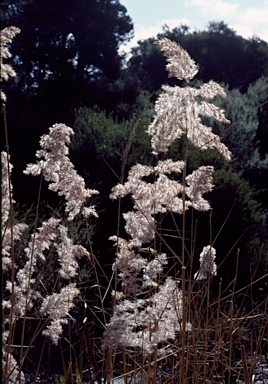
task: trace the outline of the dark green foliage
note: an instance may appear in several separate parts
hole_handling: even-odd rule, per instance
[[[64,117],[67,124],[73,108],[83,105],[93,106],[97,104],[102,108],[113,110],[115,105],[112,101],[116,97],[117,87],[112,85],[119,77],[122,66],[123,58],[118,52],[120,45],[131,37],[133,26],[125,8],[116,0],[82,0],[76,1],[72,0],[62,1],[42,0],[34,1],[5,0],[1,6],[5,12],[4,25],[14,25],[20,28],[21,32],[14,41],[11,49],[14,54],[13,61],[17,74],[15,81],[7,83],[4,87],[8,96],[8,100],[20,111],[18,103],[37,104],[39,120],[50,123],[50,121],[63,121]]]
[[[254,38],[247,40],[238,35],[223,22],[211,22],[207,31],[189,32],[188,28],[184,26],[177,27],[172,30],[164,29],[163,33],[159,34],[156,38],[161,38],[166,37],[178,43],[185,49],[186,49],[199,66],[199,71],[197,78],[206,82],[212,79],[219,82],[223,82],[229,85],[231,89],[235,88],[239,89],[244,93],[247,89],[248,85],[263,75],[267,77],[268,69],[268,44],[258,38]],[[155,39],[148,39],[144,41],[140,41],[138,47],[133,49],[133,55],[128,64],[130,74],[137,77],[137,79],[144,87],[152,92],[158,90],[161,84],[169,82],[165,68],[165,62],[160,51],[154,45]]]
[[[130,121],[117,122],[111,115],[107,116],[105,112],[95,110],[84,107],[76,110],[75,129],[76,133],[71,145],[71,150],[73,155],[94,157],[98,160],[104,159],[107,161],[116,161],[121,166],[125,149],[132,131],[136,125],[136,127],[131,146],[127,160],[127,164],[133,164],[139,161],[147,161],[150,156],[150,139],[145,131],[149,122],[148,118],[134,118]]]
[[[230,127],[226,127],[226,125],[217,124],[218,128],[216,129],[233,154],[233,162],[237,170],[247,170],[251,169],[260,170],[268,168],[268,151],[266,155],[263,150],[260,154],[260,142],[257,137],[259,128],[259,120],[264,112],[258,109],[264,107],[267,102],[268,90],[268,77],[262,77],[254,83],[250,84],[246,93],[242,94],[238,89],[230,90],[226,89],[227,95],[226,99],[217,99],[217,104],[226,111],[226,115],[231,122]]]
[[[268,149],[267,144],[268,132],[267,130],[268,126],[266,121],[267,117],[268,77],[262,77],[249,86],[247,92],[243,94],[236,89],[232,90],[226,89],[227,95],[226,99],[217,99],[216,102],[220,108],[226,109],[226,115],[231,121],[230,126],[217,123],[210,122],[216,131],[232,152],[232,169],[236,172],[242,172],[243,178],[248,180],[255,194],[255,199],[262,203],[263,209],[268,210],[267,198],[268,192]]]
[[[76,116],[74,128],[76,133],[72,141],[70,152],[71,157],[79,173],[86,179],[86,185],[95,185],[100,192],[98,199],[98,207],[99,217],[97,226],[101,230],[97,230],[93,240],[97,255],[101,254],[102,266],[109,277],[114,256],[114,250],[108,238],[116,232],[118,216],[118,205],[109,198],[111,192],[111,188],[118,183],[121,177],[126,177],[127,172],[132,165],[138,162],[149,163],[152,158],[150,144],[150,139],[145,131],[148,125],[149,120],[148,116],[135,117],[130,121],[125,121],[119,122],[110,115],[107,116],[105,112],[84,107],[76,110]],[[130,139],[131,144],[127,156],[125,151]],[[124,232],[124,222],[121,227]],[[131,205],[126,209],[131,209]]]
[[[19,77],[6,85],[9,104],[8,116],[14,180],[15,200],[20,201],[36,202],[39,182],[20,175],[27,163],[33,161],[35,151],[38,147],[38,139],[55,121],[62,121],[74,127],[76,133],[70,148],[71,159],[81,175],[85,177],[87,185],[96,186],[100,193],[96,200],[99,217],[95,234],[95,226],[79,218],[70,224],[67,220],[63,220],[74,242],[83,245],[89,250],[93,234],[94,249],[100,260],[102,270],[99,277],[100,289],[106,290],[107,282],[104,272],[109,278],[114,257],[114,250],[107,238],[116,233],[118,221],[118,205],[109,199],[111,188],[126,176],[129,168],[135,163],[150,164],[154,161],[151,154],[150,137],[145,133],[153,113],[153,103],[162,83],[175,81],[167,78],[164,58],[151,39],[141,42],[133,51],[133,55],[126,67],[118,53],[118,46],[131,35],[132,25],[124,7],[117,0],[59,1],[14,1],[6,0],[1,4],[5,11],[4,24],[14,24],[22,28],[21,36],[13,40],[14,65]],[[182,26],[171,31],[166,29],[160,37],[166,36],[182,44],[200,66],[199,81],[206,81],[212,78],[226,83],[227,100],[215,100],[220,107],[226,109],[226,116],[232,120],[232,126],[210,123],[233,153],[233,161],[229,164],[214,150],[199,151],[188,145],[188,172],[202,165],[212,164],[216,170],[214,177],[215,189],[208,195],[213,209],[210,226],[208,214],[187,212],[186,217],[187,228],[197,221],[194,268],[198,266],[199,250],[212,240],[217,251],[217,265],[221,264],[218,276],[223,276],[223,286],[228,285],[235,275],[237,249],[241,249],[238,279],[238,286],[243,286],[249,282],[253,271],[257,270],[257,276],[267,271],[268,262],[267,225],[268,135],[267,72],[268,52],[267,43],[258,39],[244,40],[223,23],[211,23],[208,31],[190,33],[187,27]],[[77,308],[72,313],[78,324],[83,324],[84,302],[88,302],[92,308],[100,308],[100,296],[92,277],[91,261],[80,260],[80,274],[77,279],[81,294]],[[48,260],[46,271],[40,275],[46,288],[51,290],[56,278],[57,262],[55,251],[52,247]],[[41,206],[40,223],[48,212],[57,218],[64,218],[63,206],[57,205],[57,196],[49,191],[47,196],[42,191],[41,200],[53,198],[52,207]],[[31,222],[31,226],[24,234],[21,242],[15,244],[16,255],[22,254],[34,226],[34,213],[31,208],[22,218],[18,212],[18,221]],[[94,320],[87,312],[89,326],[83,330],[72,323],[73,344],[81,340],[81,333],[91,333]],[[173,145],[168,155],[175,160],[183,158],[185,143],[183,139]],[[181,249],[180,236],[170,236],[167,240],[176,251]],[[25,339],[26,343],[33,336],[34,322],[29,326]],[[166,228],[175,221],[167,214],[162,223]],[[34,364],[29,369],[34,370],[38,363],[34,352],[30,357]],[[122,202],[122,211],[127,211],[132,202]],[[187,233],[186,245],[191,247],[190,229]],[[176,226],[180,227],[181,216],[176,218]],[[130,140],[131,145],[126,157],[126,149]],[[18,266],[23,265],[23,259],[18,259]],[[122,232],[124,225],[123,220],[119,225]]]
[[[154,92],[160,89],[161,85],[166,82],[162,80],[167,78],[167,74],[165,70],[165,64],[166,62],[164,57],[161,53],[159,49],[154,43],[155,39],[151,38],[146,40],[138,42],[138,46],[132,49],[132,55],[127,66],[128,71],[129,75],[134,77],[138,81],[138,85],[143,89],[149,90],[149,92]]]
[[[237,284],[241,287],[250,281],[254,273],[261,275],[268,267],[268,253],[267,198],[264,202],[260,197],[267,194],[267,181],[261,180],[266,186],[265,191],[260,191],[260,186],[252,186],[245,176],[246,172],[236,170],[235,164],[229,163],[216,151],[211,149],[200,151],[188,143],[188,149],[187,174],[202,165],[213,165],[215,170],[213,179],[214,183],[213,191],[206,195],[212,206],[211,220],[204,212],[186,212],[186,228],[196,227],[195,247],[196,251],[196,263],[198,267],[198,259],[200,251],[204,244],[212,242],[217,251],[217,266],[221,265],[218,273],[223,279],[223,286],[226,287],[234,277],[237,259],[237,253],[239,253],[239,270]],[[179,142],[172,145],[170,155],[174,160],[182,158],[185,139],[183,138]],[[190,250],[190,231],[186,242]],[[224,128],[228,130],[228,126]]]
[[[218,260],[223,260],[226,255],[229,254],[222,271],[226,278],[232,278],[235,269],[237,249],[240,248],[239,271],[239,285],[250,281],[251,270],[256,271],[259,257],[263,266],[268,264],[268,248],[267,237],[266,214],[260,203],[257,202],[254,192],[247,181],[240,174],[229,169],[216,170],[214,177],[215,188],[209,197],[213,208],[212,224],[213,238],[215,238],[229,214],[228,219],[216,240],[215,245],[217,250]]]
[[[111,85],[119,76],[122,64],[122,58],[118,52],[119,46],[131,37],[133,28],[130,17],[126,14],[126,10],[118,1],[104,0],[85,0],[34,1],[5,0],[1,6],[5,16],[3,25],[14,25],[20,28],[21,32],[17,39],[13,42],[11,50],[14,55],[13,61],[17,74],[16,80],[5,85],[9,101],[14,104],[21,95],[32,104],[31,96],[38,100],[40,118],[44,118],[46,114],[53,116],[56,121],[64,114],[68,113],[72,108],[92,102],[90,105],[108,103],[108,98],[104,94],[109,94],[111,90]]]
[[[237,249],[241,250],[240,257],[241,285],[250,279],[248,266],[256,267],[258,258],[260,257],[262,266],[267,265],[267,232],[265,207],[259,203],[258,195],[255,190],[245,179],[241,170],[243,162],[238,169],[235,160],[231,165],[215,150],[207,150],[203,151],[197,150],[193,145],[188,144],[188,173],[202,165],[212,165],[216,168],[215,177],[215,188],[209,196],[213,206],[212,225],[212,241],[217,237],[215,244],[219,254],[219,260],[223,261],[225,256],[229,254],[221,269],[227,283],[231,281],[234,274]],[[105,207],[104,216],[108,213],[115,226],[117,206],[109,200],[105,200],[103,193],[110,193],[110,188],[116,184],[119,179],[124,150],[130,133],[135,121],[121,123],[115,122],[111,116],[106,117],[105,113],[92,110],[83,107],[76,113],[76,137],[72,147],[72,153],[84,164],[88,164],[87,168],[91,176],[95,178],[102,177],[105,181],[105,185],[100,197],[101,206]],[[150,152],[150,139],[144,131],[148,121],[144,121],[138,128],[134,137],[127,164],[127,168],[138,162],[150,164],[154,160]],[[198,220],[196,245],[198,249],[211,240],[207,215],[195,213],[196,220]],[[226,124],[221,127],[223,134],[223,141],[233,144],[233,149],[238,148],[238,152],[234,151],[234,158],[241,153],[245,156],[251,150],[239,152],[243,136],[239,137],[239,129],[236,136],[232,136],[231,128]],[[167,155],[175,160],[182,159],[186,140],[183,138],[172,145],[170,151]],[[246,103],[240,103],[239,99],[241,95],[238,91],[231,91],[230,108],[237,101],[238,105],[242,105],[242,117]],[[255,140],[252,132],[256,133],[257,128],[256,124],[251,126],[251,134],[246,141],[246,145],[254,147]],[[107,237],[112,233],[111,220],[107,228]],[[191,226],[191,215],[187,213],[187,224]],[[219,235],[217,235],[229,214],[230,216]],[[112,166],[118,177],[117,179],[109,167]],[[166,222],[164,227],[171,227],[172,223]],[[227,97],[224,103],[229,102]],[[246,99],[248,94],[242,96]],[[229,137],[227,132],[231,132]]]
[[[80,174],[86,178],[87,185],[96,185],[101,192],[98,200],[102,233],[96,240],[100,249],[104,247],[103,239],[116,232],[113,228],[117,221],[116,206],[108,198],[111,189],[121,177],[122,165],[125,161],[125,176],[130,167],[137,162],[148,164],[152,161],[149,137],[145,132],[153,113],[153,105],[162,83],[173,83],[175,79],[168,79],[163,56],[151,38],[141,42],[133,49],[131,58],[123,67],[123,58],[118,55],[118,47],[132,35],[132,24],[125,8],[116,0],[59,1],[34,1],[5,0],[1,6],[5,13],[3,25],[18,25],[23,30],[11,46],[14,56],[13,65],[19,76],[5,85],[8,98],[8,122],[14,170],[14,191],[20,191],[15,200],[32,202],[37,196],[38,182],[33,181],[29,190],[28,177],[20,175],[25,165],[33,159],[40,135],[46,132],[49,126],[58,121],[74,126],[76,133],[71,148],[71,157]],[[244,222],[242,232],[248,228],[245,243],[248,235],[250,245],[244,249],[248,259],[252,243],[256,245],[254,253],[258,253],[266,230],[263,212],[267,212],[267,126],[268,106],[265,102],[268,94],[267,76],[268,72],[268,44],[257,38],[247,40],[238,35],[224,23],[211,22],[207,31],[190,32],[186,25],[170,30],[166,27],[158,37],[165,36],[181,44],[197,62],[200,70],[198,76],[200,82],[212,79],[226,83],[227,99],[216,101],[220,107],[226,109],[226,115],[232,122],[230,126],[210,123],[233,153],[233,161],[229,167],[215,151],[206,150],[200,153],[190,146],[189,151],[188,167],[190,171],[201,165],[213,164],[217,170],[224,169],[222,177],[216,178],[214,205],[215,228],[219,228],[234,203],[233,213]],[[175,159],[181,159],[184,144],[183,140],[171,146],[170,155]],[[137,124],[127,159],[124,158],[124,152],[132,132]],[[233,237],[229,244],[240,236],[237,223],[233,219]],[[50,196],[42,194],[41,198],[48,200]],[[226,209],[220,214],[223,205]],[[104,217],[108,213],[109,221]],[[238,188],[237,194],[232,193]]]
[[[74,115],[74,109],[84,105],[93,106],[97,104],[102,108],[109,111],[116,110],[116,104],[120,93],[120,103],[124,101],[121,93],[122,87],[115,83],[119,77],[122,66],[123,59],[118,52],[119,46],[131,37],[133,26],[125,8],[116,0],[71,0],[47,1],[41,0],[35,1],[5,0],[1,4],[3,19],[2,27],[13,25],[21,28],[21,32],[14,40],[11,46],[13,57],[10,61],[17,73],[17,77],[3,84],[3,89],[7,96],[7,118],[10,149],[12,153],[12,161],[14,165],[14,191],[20,191],[20,201],[29,203],[35,200],[38,187],[29,189],[25,177],[21,176],[25,165],[33,159],[41,135],[47,132],[49,126],[57,122],[62,122],[73,127]],[[1,144],[3,150],[5,141],[2,136]]]
[[[130,38],[132,29],[131,19],[126,14],[126,9],[118,1],[104,0],[82,0],[76,1],[72,0],[62,1],[43,0],[21,2],[17,0],[8,0],[3,2],[2,7],[7,13],[5,23],[7,25],[15,25],[21,29],[21,34],[12,46],[16,55],[15,60],[17,64],[18,82],[27,94],[39,92],[47,84],[52,85],[50,81],[56,81],[59,86],[66,85],[66,89],[72,87],[70,81],[76,82],[78,86],[82,79],[91,82],[104,77],[112,79],[118,77],[120,66],[120,57],[117,52],[120,44]]]

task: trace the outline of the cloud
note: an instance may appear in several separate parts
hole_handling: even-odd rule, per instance
[[[249,26],[242,24],[235,24],[230,26],[230,28],[231,28],[239,35],[247,39],[252,37],[254,34],[253,29]]]
[[[186,25],[190,27],[191,23],[192,23],[190,19],[186,18],[173,19],[171,18],[169,19],[164,19],[157,23],[157,24],[147,27],[143,27],[139,25],[136,25],[134,31],[134,38],[126,45],[122,47],[122,50],[127,53],[130,52],[131,48],[136,46],[139,40],[145,40],[151,37],[156,37],[158,33],[161,33],[164,25],[166,25],[171,29],[175,29],[173,28],[178,27],[181,25]]]
[[[185,7],[191,7],[191,11],[194,12],[194,6],[200,18],[204,17],[208,20],[224,20],[232,29],[245,38],[249,38],[256,36],[268,42],[268,26],[267,22],[268,18],[268,1],[264,1],[263,5],[259,4],[255,4],[249,8],[248,5],[249,1],[240,2],[237,0],[236,3],[231,3],[226,0],[185,0]]]
[[[239,5],[236,3],[230,3],[226,1],[220,0],[191,0],[189,1],[188,2],[188,6],[195,7],[199,7],[202,14],[208,17],[220,17],[221,19],[234,16],[237,11],[238,11]]]
[[[261,38],[263,40],[267,42],[268,42],[268,28],[264,28],[264,30],[263,28],[257,36]]]
[[[267,23],[268,17],[268,2],[266,2],[262,8],[258,8],[254,7],[249,8],[244,11],[241,11],[237,18],[238,22],[233,27],[238,33],[244,37],[249,38],[256,36],[262,39],[268,43],[268,27]]]
[[[181,18],[177,19],[164,19],[159,22],[155,25],[147,27],[141,27],[137,26],[135,33],[134,41],[135,39],[137,43],[138,40],[143,40],[152,37],[156,36],[158,33],[162,31],[164,25],[166,25],[171,29],[173,29],[183,24],[184,25],[189,25],[191,24],[191,20],[187,18]]]
[[[261,24],[266,24],[267,26],[268,16],[268,3],[263,9],[257,8],[250,8],[243,12],[239,15],[239,19],[240,23],[252,26],[258,26]]]
[[[257,29],[252,27],[248,25],[242,24],[235,24],[230,26],[233,30],[237,32],[237,34],[247,39],[251,38],[255,36],[267,42],[268,42],[268,28],[261,28],[261,26]]]
[[[138,23],[135,23],[134,38],[126,45],[121,46],[120,50],[129,53],[131,49],[136,46],[139,40],[145,40],[151,37],[156,37],[158,33],[162,33],[162,29],[165,24],[172,30],[182,24],[189,26],[191,32],[195,29],[202,30],[206,29],[209,21],[216,20],[224,20],[229,27],[245,38],[251,38],[255,35],[268,43],[268,1],[264,1],[263,5],[252,4],[251,1],[245,1],[233,0],[219,0],[184,0],[183,5],[185,10],[178,8],[176,12],[181,13],[182,18],[163,18],[160,22],[154,23],[146,27]],[[172,8],[174,16],[175,14],[174,8]],[[170,4],[175,1],[169,0]],[[251,3],[249,8],[247,3]],[[176,0],[175,3],[180,1],[182,0]],[[159,4],[157,1],[155,4]]]

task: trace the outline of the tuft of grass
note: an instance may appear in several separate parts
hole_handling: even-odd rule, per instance
[[[110,275],[105,272],[92,242],[93,229],[91,222],[79,216],[68,225],[61,206],[45,211],[63,222],[68,230],[72,240],[88,249],[91,259],[85,262],[79,260],[76,266],[79,271],[73,278],[79,292],[75,300],[76,307],[69,306],[65,311],[64,325],[59,345],[54,345],[48,337],[41,334],[53,322],[53,316],[41,311],[43,298],[61,292],[67,281],[60,279],[60,261],[56,256],[57,236],[49,240],[49,233],[45,239],[49,243],[45,249],[44,260],[34,260],[34,247],[38,240],[38,226],[47,220],[46,214],[42,213],[41,194],[41,182],[35,210],[22,207],[18,213],[13,201],[6,115],[4,106],[3,111],[7,154],[7,192],[8,217],[2,228],[2,241],[10,235],[10,268],[2,273],[2,293],[5,305],[2,310],[3,329],[4,333],[2,383],[25,383],[27,375],[33,383],[109,383],[174,384],[217,383],[230,384],[242,381],[247,384],[252,383],[254,378],[254,370],[260,359],[268,354],[268,325],[267,296],[256,298],[253,294],[255,285],[266,282],[267,273],[257,278],[253,272],[250,283],[242,288],[237,288],[239,253],[238,249],[236,266],[231,283],[225,288],[221,274],[223,263],[228,263],[228,255],[217,268],[217,275],[208,273],[208,278],[199,280],[196,276],[196,250],[197,226],[192,216],[191,228],[186,228],[186,202],[187,168],[185,163],[182,170],[182,216],[171,212],[158,212],[154,215],[156,224],[153,228],[155,235],[150,245],[138,246],[135,255],[145,257],[148,263],[154,261],[155,250],[168,253],[168,260],[154,279],[155,284],[137,292],[143,277],[143,270],[133,278],[134,293],[144,301],[136,315],[146,314],[150,305],[156,307],[150,299],[161,291],[164,282],[171,278],[175,281],[173,296],[181,292],[181,299],[167,298],[156,317],[153,311],[147,328],[137,323],[132,325],[132,335],[139,333],[141,339],[148,330],[149,342],[162,325],[166,309],[170,307],[172,301],[179,328],[174,337],[162,338],[155,343],[149,354],[144,352],[143,346],[123,345],[116,343],[103,344],[103,332],[109,333],[109,324],[116,311],[116,296],[110,298],[111,286],[125,295],[126,289],[122,276],[116,267]],[[27,262],[34,273],[28,276],[21,313],[18,309],[16,290],[18,286],[18,271],[22,270]],[[122,168],[118,180],[123,183],[127,160],[139,120],[131,130],[126,147],[122,154]],[[178,67],[171,59],[168,64],[176,74],[186,71],[186,80],[196,72],[195,65],[191,60],[191,73],[187,73],[187,66]],[[214,238],[210,216],[208,222],[211,250],[220,232]],[[119,197],[117,229],[117,238],[121,232],[121,199]],[[16,235],[17,224],[22,221],[29,225],[23,234]],[[185,162],[189,158],[187,131],[183,150]],[[131,315],[131,309],[119,318],[123,326],[126,321],[126,314]],[[220,150],[229,157],[229,153],[225,145],[219,145]],[[24,253],[27,246],[31,247],[28,261]],[[187,63],[187,52],[181,50],[183,61]],[[160,137],[154,147],[164,147]],[[148,175],[155,181],[157,173]],[[167,43],[170,50],[175,49],[173,44]],[[213,88],[217,91],[221,88],[214,83]],[[141,209],[140,213],[146,218],[146,212]],[[213,135],[211,141],[202,145],[213,144]],[[117,258],[120,249],[117,241]],[[221,226],[227,225],[227,218]],[[137,212],[140,201],[136,202]],[[166,222],[173,227],[165,227]]]

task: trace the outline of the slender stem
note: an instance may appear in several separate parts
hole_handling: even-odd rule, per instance
[[[27,313],[31,298],[33,293],[32,292],[30,296],[31,277],[32,273],[34,248],[35,240],[36,236],[38,219],[40,203],[41,196],[42,182],[42,177],[41,175],[38,194],[38,198],[36,211],[34,228],[34,232],[32,244],[32,248],[31,255],[29,272],[27,286],[26,298],[25,303],[26,303],[24,311],[23,322],[22,332],[21,337],[21,346],[23,346],[24,342],[25,333],[26,325],[26,319]],[[25,357],[25,355],[23,351],[23,348],[21,348],[20,356],[21,366],[20,364],[20,368],[21,370]]]

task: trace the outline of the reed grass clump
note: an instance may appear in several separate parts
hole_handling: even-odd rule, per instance
[[[198,66],[184,49],[166,38],[156,42],[167,58],[167,72],[181,83],[175,86],[163,85],[162,93],[156,101],[154,118],[147,131],[151,137],[152,165],[135,164],[124,182],[124,163],[119,183],[112,189],[110,198],[118,201],[118,217],[121,217],[121,200],[129,195],[133,206],[131,210],[122,214],[125,224],[125,237],[119,237],[119,230],[109,238],[115,245],[115,256],[111,276],[104,274],[101,264],[94,254],[91,238],[88,231],[88,248],[74,242],[65,224],[66,220],[72,223],[80,215],[87,225],[89,217],[98,217],[96,207],[88,202],[99,191],[86,188],[84,180],[76,171],[69,158],[68,146],[74,131],[64,124],[54,124],[40,140],[40,148],[36,153],[37,162],[26,166],[25,174],[40,177],[49,183],[47,187],[65,198],[65,218],[51,216],[39,222],[39,201],[34,221],[26,247],[15,247],[28,227],[14,219],[15,202],[13,198],[7,124],[5,119],[6,151],[1,154],[2,168],[1,190],[2,194],[2,268],[3,272],[2,379],[4,383],[26,383],[25,370],[31,349],[39,345],[41,336],[49,340],[50,345],[60,346],[63,360],[63,382],[87,383],[120,381],[126,383],[233,383],[240,379],[250,384],[254,377],[254,368],[265,352],[267,336],[267,297],[255,302],[251,294],[255,280],[242,289],[236,289],[237,267],[234,273],[233,280],[227,287],[223,286],[212,235],[209,243],[199,250],[195,250],[196,230],[194,221],[189,231],[186,227],[186,217],[196,211],[211,213],[212,207],[205,194],[213,190],[213,165],[201,166],[188,174],[187,160],[191,155],[189,144],[196,151],[210,148],[218,151],[229,162],[231,158],[230,151],[203,121],[204,116],[229,124],[224,112],[212,103],[215,96],[226,97],[224,89],[213,80],[194,88],[188,84],[198,72]],[[88,288],[95,291],[95,302],[84,300],[79,283],[80,261],[84,258],[89,261],[94,275]],[[9,57],[7,46],[19,31],[15,27],[1,31],[1,48],[4,52],[3,58]],[[174,161],[169,156],[170,145],[183,138],[184,147],[182,159]],[[34,382],[38,382],[43,356],[43,346],[35,373]],[[4,63],[4,80],[16,74],[10,66]],[[73,342],[72,326],[76,321],[80,340]],[[63,333],[67,328],[68,347],[65,351],[62,347]],[[80,299],[85,309],[74,310]],[[177,247],[172,247],[169,238],[176,239]],[[104,303],[111,292],[110,307]],[[129,141],[123,159],[127,156],[131,142]],[[27,337],[27,327],[31,327],[31,338]],[[165,227],[165,223],[172,223],[173,229]],[[51,270],[53,278],[44,279]],[[237,266],[239,262],[239,250],[237,250]],[[195,261],[199,253],[199,267]],[[108,284],[104,287],[99,277]],[[66,363],[66,350],[69,355]]]

